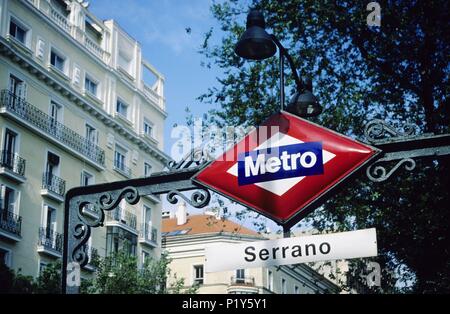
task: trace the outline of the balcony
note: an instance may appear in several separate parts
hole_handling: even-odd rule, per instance
[[[23,158],[18,155],[13,153],[6,150],[2,150],[4,151],[0,151],[0,174],[6,177],[19,183],[22,183],[26,181],[25,174],[25,170],[26,162]]]
[[[227,289],[227,293],[232,294],[243,294],[241,293],[250,294],[256,294],[260,291],[259,290],[255,285],[255,281],[254,277],[248,276],[244,277],[240,277],[232,276],[230,282],[230,284]]]
[[[71,34],[71,26],[69,22],[66,17],[53,8],[50,8],[50,18],[61,28],[69,34]]]
[[[0,212],[0,237],[6,238],[10,240],[16,241],[16,242],[21,240],[21,230],[22,216],[17,215],[10,211],[2,209]]]
[[[84,46],[92,53],[99,58],[106,61],[105,58],[106,53],[95,41],[88,36],[86,34],[84,37]]]
[[[113,210],[107,212],[107,217],[106,226],[117,226],[130,232],[136,235],[138,233],[136,229],[137,223],[136,215],[125,209],[120,207],[118,207]]]
[[[118,172],[124,176],[128,178],[132,177],[131,176],[131,169],[124,164],[126,163],[123,163],[116,159],[114,162],[114,170]]]
[[[165,110],[165,102],[164,98],[157,93],[153,88],[142,81],[143,92],[146,97],[157,105],[161,110]]]
[[[50,173],[44,173],[42,179],[42,184],[41,195],[45,196],[58,202],[61,203],[64,201],[65,185],[65,180],[62,179]]]
[[[54,230],[48,228],[40,227],[39,230],[39,235],[37,251],[52,257],[58,258],[62,258],[63,242],[63,235],[54,231]]]
[[[56,121],[51,117],[45,113],[24,100],[11,93],[7,90],[2,90],[0,96],[0,113],[10,115],[24,125],[34,130],[63,147],[73,152],[83,159],[89,161],[94,166],[99,169],[103,169],[105,165],[105,152],[96,145],[61,123]]]
[[[143,223],[140,230],[139,235],[139,243],[149,245],[147,246],[156,247],[158,246],[157,238],[157,234],[158,232],[156,228],[151,226],[150,224],[144,223]]]
[[[75,26],[70,23],[68,18],[52,7],[51,7],[48,15],[54,23],[68,34],[79,42],[88,50],[98,58],[107,63],[109,62],[109,53],[103,50],[99,44],[93,39],[86,35],[86,33],[78,27]]]

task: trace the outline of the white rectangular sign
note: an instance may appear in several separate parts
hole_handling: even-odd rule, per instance
[[[206,263],[205,272],[212,272],[259,267],[294,264],[329,260],[359,258],[373,256],[377,256],[377,245],[376,232],[375,228],[338,233],[269,240],[236,244],[214,244],[206,247]]]

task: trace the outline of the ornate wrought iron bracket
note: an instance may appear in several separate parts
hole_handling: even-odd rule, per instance
[[[207,206],[211,198],[210,191],[190,180],[194,175],[210,162],[212,158],[206,151],[197,149],[192,151],[178,163],[170,162],[168,171],[153,174],[149,177],[74,188],[67,192],[65,202],[64,239],[64,248],[62,274],[62,285],[64,293],[79,293],[79,285],[68,283],[68,265],[75,263],[80,267],[84,267],[88,262],[87,243],[91,234],[91,229],[102,226],[105,219],[105,211],[110,211],[116,208],[123,199],[130,205],[137,204],[141,197],[149,195],[156,196],[162,194],[167,194],[167,200],[174,205],[181,198],[194,207],[201,208]],[[189,199],[181,192],[194,190]]]
[[[366,124],[365,131],[366,139],[373,145],[382,151],[381,157],[369,166],[366,170],[367,177],[372,181],[377,182],[381,182],[385,181],[397,170],[403,166],[407,171],[412,171],[416,166],[415,158],[432,157],[446,155],[450,154],[450,134],[438,135],[428,133],[416,135],[418,127],[411,124],[406,124],[399,130],[388,124],[382,120],[373,120]],[[395,161],[397,161],[389,170],[385,167]]]

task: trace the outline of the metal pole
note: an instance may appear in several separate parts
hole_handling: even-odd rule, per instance
[[[290,227],[289,227],[285,225],[283,225],[283,234],[284,238],[290,238],[291,232],[291,231]]]
[[[284,110],[285,106],[284,105],[285,100],[284,91],[284,55],[283,50],[279,48],[279,56],[280,84],[280,102],[281,110]]]

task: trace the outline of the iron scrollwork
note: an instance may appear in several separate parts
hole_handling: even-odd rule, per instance
[[[209,152],[207,148],[195,148],[197,149],[192,149],[187,155],[178,162],[174,161],[173,160],[168,163],[167,167],[171,170],[186,169],[193,165],[196,166],[200,166],[214,159]]]
[[[178,201],[177,197],[180,197],[190,205],[196,208],[202,208],[208,205],[210,201],[211,197],[211,196],[210,192],[206,189],[200,189],[199,187],[199,189],[192,193],[190,200],[189,198],[188,198],[179,191],[178,190],[174,190],[170,191],[167,195],[167,199],[169,203],[174,204],[176,204]]]
[[[398,169],[404,164],[406,170],[411,171],[415,168],[416,164],[414,160],[410,158],[406,158],[399,160],[395,166],[388,172],[385,167],[379,164],[388,160],[381,158],[375,163],[368,167],[366,171],[366,174],[369,179],[374,182],[381,182],[385,181]]]
[[[417,126],[413,124],[404,124],[401,130],[396,129],[391,125],[382,120],[378,119],[374,119],[366,124],[364,132],[366,139],[370,142],[374,142],[385,139],[389,137],[391,138],[408,136],[412,136],[416,134]]]
[[[73,237],[79,241],[73,249],[72,254],[73,261],[79,263],[81,268],[88,263],[87,242],[91,234],[91,228],[103,226],[105,215],[104,211],[110,211],[117,207],[121,200],[123,199],[132,206],[138,203],[140,199],[140,195],[135,187],[127,187],[121,190],[106,192],[92,196],[98,199],[92,200],[78,201],[78,208],[77,215],[79,222],[73,227]],[[96,218],[92,219],[87,219],[84,212],[86,208],[95,214]]]

